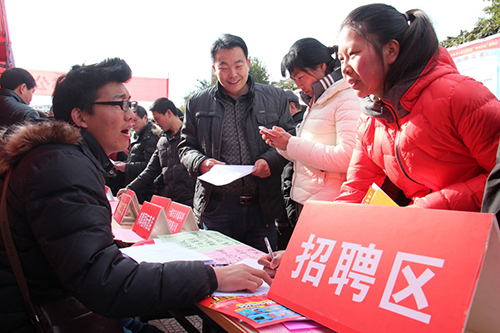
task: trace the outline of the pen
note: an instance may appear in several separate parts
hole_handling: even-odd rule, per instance
[[[271,262],[274,258],[274,254],[268,238],[266,237],[264,237],[264,240],[270,256],[271,258]]]
[[[211,264],[212,267],[222,267],[229,266],[229,264]]]

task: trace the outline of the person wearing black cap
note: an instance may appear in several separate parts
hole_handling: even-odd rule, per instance
[[[286,214],[277,218],[275,222],[278,233],[278,251],[286,248],[294,228],[297,222],[298,216],[296,212],[296,203],[291,198],[291,193],[293,173],[293,162],[289,162],[283,169],[282,178],[282,188]],[[291,90],[285,90],[285,94],[289,103],[289,107],[297,133],[298,132],[298,128],[302,121],[305,112],[306,106],[300,104],[298,96]]]
[[[298,96],[291,90],[285,90],[285,92],[289,105],[290,112],[292,116],[294,124],[297,127],[302,121],[305,110],[306,107],[300,104]]]

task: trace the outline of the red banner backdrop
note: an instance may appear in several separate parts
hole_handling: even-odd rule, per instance
[[[159,78],[155,78],[133,77],[129,82],[125,84],[131,95],[133,100],[144,101],[153,101],[160,97],[168,97],[168,78],[161,79]],[[35,95],[47,96],[51,96],[58,77],[66,73],[40,70],[27,70],[32,74],[36,81],[37,87],[35,91]]]

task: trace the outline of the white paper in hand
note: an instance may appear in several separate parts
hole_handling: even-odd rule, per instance
[[[254,165],[231,165],[215,164],[208,172],[198,177],[201,180],[212,184],[218,186],[226,185],[234,181],[252,173],[254,170]]]

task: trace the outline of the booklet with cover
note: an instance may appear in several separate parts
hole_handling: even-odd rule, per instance
[[[368,190],[367,193],[363,199],[362,204],[378,205],[389,206],[399,206],[375,183],[374,182]]]
[[[266,296],[255,296],[243,297],[233,296],[227,297],[211,296],[199,302],[199,304],[220,312],[226,315],[234,317],[247,323],[253,327],[258,328],[267,326],[292,320],[304,319],[304,317],[297,313],[277,303]]]

